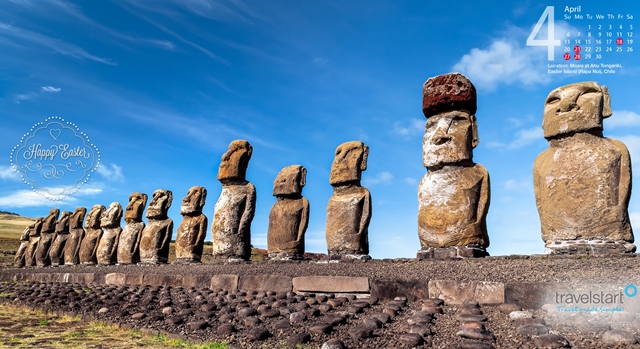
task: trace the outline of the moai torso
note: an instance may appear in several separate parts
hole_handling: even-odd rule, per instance
[[[117,263],[117,245],[120,233],[121,233],[122,229],[120,225],[122,214],[122,206],[117,202],[113,202],[103,214],[101,218],[101,228],[104,230],[99,242],[96,253],[97,262],[101,265],[111,265]]]
[[[167,263],[168,261],[170,243],[173,232],[173,220],[167,216],[168,210],[172,202],[172,195],[171,191],[159,189],[154,192],[153,197],[147,210],[148,223],[143,230],[140,245],[140,259],[141,263],[152,264]]]
[[[29,243],[25,252],[25,266],[29,267],[36,266],[36,252],[39,240],[40,240],[40,234],[44,218],[40,218],[36,220],[33,226],[29,231]]]
[[[181,213],[183,216],[183,220],[178,229],[175,246],[176,250],[176,263],[185,263],[200,262],[202,255],[208,220],[206,216],[202,213],[202,209],[205,204],[207,192],[205,188],[200,186],[195,186],[190,188],[186,196],[182,199]]]
[[[274,183],[274,189],[273,194],[277,199],[270,212],[267,239],[269,256],[286,259],[290,258],[299,259],[303,257],[305,248],[304,236],[308,225],[309,215],[309,203],[307,199],[301,196],[302,189],[306,183],[306,169],[299,165],[293,165],[285,168],[279,173]]]
[[[25,266],[26,261],[27,253],[30,243],[30,232],[35,229],[37,224],[40,224],[43,219],[41,216],[34,221],[31,225],[27,226],[21,235],[20,240],[21,243],[16,252],[14,259],[14,266],[20,268]]]
[[[53,242],[49,251],[49,255],[52,265],[57,266],[64,263],[64,250],[69,234],[69,218],[71,214],[68,210],[61,213],[61,217],[57,220],[55,230],[55,238]]]
[[[79,255],[79,260],[81,264],[90,265],[95,265],[97,262],[96,252],[98,244],[103,232],[101,225],[101,218],[106,208],[102,205],[94,205],[86,218],[84,229],[85,233],[80,246]]]
[[[74,265],[79,264],[79,253],[81,242],[84,236],[83,224],[86,213],[86,208],[82,207],[77,207],[74,213],[69,217],[69,236],[66,242],[64,252],[64,265]]]
[[[256,191],[252,183],[246,181],[246,171],[252,152],[252,146],[245,140],[236,140],[230,143],[228,151],[222,157],[218,173],[218,179],[222,185],[222,191],[219,198],[214,207],[214,215],[212,226],[213,250],[212,254],[214,258],[223,259],[236,259],[249,260],[251,253],[251,223],[255,213]]]
[[[49,214],[44,220],[42,225],[42,229],[40,235],[40,239],[36,251],[36,265],[39,267],[50,265],[51,261],[49,257],[49,251],[52,244],[55,238],[55,232],[56,222],[60,213],[59,209],[52,209]]]
[[[125,211],[125,220],[126,224],[119,237],[117,249],[117,264],[134,264],[140,262],[139,247],[143,229],[145,228],[145,224],[142,220],[142,216],[147,202],[148,196],[145,194],[136,192],[130,195],[128,204]]]
[[[631,244],[634,240],[628,214],[628,205],[631,188],[631,166],[629,153],[623,142],[602,137],[602,118],[611,115],[607,88],[592,82],[586,82],[564,86],[551,92],[546,102],[543,126],[545,137],[549,140],[550,148],[539,155],[534,164],[534,188],[541,222],[542,236],[548,248],[561,247],[563,242],[578,240],[603,240],[621,243],[622,252],[631,252],[636,248]]]
[[[369,148],[360,141],[342,143],[337,149],[331,171],[330,183],[333,187],[334,191],[327,205],[326,234],[327,247],[329,255],[369,255],[368,227],[371,217],[371,196],[368,189],[360,186],[361,174],[366,169]]]

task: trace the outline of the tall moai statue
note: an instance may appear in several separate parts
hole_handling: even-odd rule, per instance
[[[306,177],[307,171],[302,165],[291,165],[281,170],[274,181],[273,194],[277,198],[270,212],[267,236],[267,246],[269,257],[282,260],[293,259],[302,259],[305,251],[305,242],[304,238],[309,219],[309,203],[307,199],[302,196],[302,190],[306,183]]]
[[[370,259],[369,252],[368,229],[371,217],[371,196],[368,189],[360,185],[362,171],[366,170],[369,147],[360,141],[352,141],[341,144],[336,148],[334,161],[331,168],[330,181],[334,191],[327,205],[326,234],[327,247],[329,255],[348,258]]]
[[[69,236],[66,242],[64,252],[64,265],[76,265],[80,263],[79,258],[79,252],[84,233],[83,224],[87,210],[83,207],[77,207],[74,213],[69,217]]]
[[[122,231],[121,225],[122,211],[122,206],[117,202],[113,202],[103,214],[101,218],[101,228],[103,229],[103,233],[98,244],[96,255],[97,262],[101,265],[112,265],[117,263],[117,247],[120,234]]]
[[[246,172],[252,153],[252,146],[246,140],[234,140],[230,144],[227,152],[222,157],[218,173],[218,179],[222,185],[222,191],[218,200],[214,207],[214,216],[212,226],[213,250],[213,257],[217,259],[240,260],[249,260],[251,255],[251,223],[255,214],[256,192],[254,185],[246,180]]]
[[[105,206],[97,204],[93,206],[86,218],[84,229],[85,233],[80,245],[79,254],[79,260],[81,264],[88,265],[93,265],[97,264],[97,258],[96,253],[98,244],[103,232],[101,225],[101,218],[106,209]]]
[[[38,244],[40,239],[40,234],[45,217],[38,217],[32,226],[29,230],[29,243],[25,252],[25,266],[30,267],[36,267],[36,252]]]
[[[60,217],[57,221],[55,227],[55,238],[49,250],[49,256],[52,266],[59,266],[60,264],[64,264],[64,250],[67,240],[69,236],[69,217],[71,216],[71,212],[67,211],[63,211]]]
[[[49,214],[45,218],[42,224],[40,235],[40,239],[37,246],[35,258],[36,258],[36,266],[41,267],[46,266],[51,264],[49,257],[49,250],[55,237],[55,233],[56,223],[60,214],[60,210],[56,208],[50,210]]]
[[[203,207],[206,201],[207,192],[206,188],[199,186],[193,186],[188,191],[187,195],[183,198],[180,213],[183,217],[183,221],[178,228],[175,245],[176,255],[176,264],[186,263],[200,263],[202,256],[205,236],[207,231],[208,219],[202,212]]]
[[[120,234],[117,250],[117,264],[135,264],[140,261],[139,248],[142,232],[146,225],[142,220],[144,210],[149,196],[143,193],[135,192],[129,196],[129,202],[126,207],[124,219],[126,223],[124,228]]]
[[[170,241],[173,233],[173,223],[172,219],[168,217],[168,211],[172,203],[172,192],[168,190],[159,189],[154,192],[148,208],[146,216],[148,220],[148,225],[143,229],[139,248],[140,252],[140,262],[144,264],[159,264],[168,262]]]
[[[628,213],[628,207],[631,191],[631,162],[628,149],[621,141],[603,137],[603,119],[612,115],[608,89],[595,82],[581,82],[562,86],[552,91],[546,99],[542,127],[550,147],[536,158],[533,169],[535,196],[541,223],[542,238],[546,244],[546,253],[557,254],[569,253],[590,254],[635,253],[634,239]]]
[[[423,165],[427,168],[427,172],[420,182],[418,194],[419,207],[418,220],[419,237],[422,249],[417,254],[417,258],[451,258],[484,257],[489,243],[486,221],[490,200],[490,185],[488,171],[481,165],[473,162],[473,150],[479,143],[476,118],[477,100],[475,87],[467,77],[459,73],[451,73],[429,78],[423,86],[423,113],[427,119],[423,141]]]
[[[20,237],[20,245],[17,250],[14,259],[14,266],[20,268],[25,266],[25,257],[27,256],[27,252],[29,245],[30,236],[31,232],[35,229],[37,225],[41,224],[43,219],[42,217],[38,217],[33,223],[26,227]]]

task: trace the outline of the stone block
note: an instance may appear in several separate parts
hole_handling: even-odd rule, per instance
[[[177,287],[182,286],[182,275],[164,275],[148,274],[144,274],[142,282],[144,285],[159,286],[168,286]]]
[[[526,309],[540,309],[545,304],[551,303],[552,300],[549,295],[564,288],[562,284],[557,283],[539,282],[520,282],[516,283],[505,283],[505,303],[512,303]]]
[[[105,275],[105,284],[120,285],[124,285],[126,280],[126,274],[122,273],[111,273]]]
[[[126,274],[125,279],[125,284],[130,285],[142,285],[143,283],[143,274]]]
[[[211,277],[206,275],[184,275],[182,281],[183,287],[193,287],[197,289],[209,288],[211,284]]]
[[[387,278],[382,279],[375,279],[371,280],[370,291],[372,296],[378,297],[382,300],[392,300],[396,297],[405,297],[410,301],[414,301],[429,298],[428,287],[428,280],[413,279],[407,280]]]
[[[430,280],[428,283],[429,298],[441,298],[448,304],[461,304],[465,301],[470,300],[476,301],[481,304],[499,304],[505,302],[505,283],[481,281],[468,281],[446,280]]]
[[[324,276],[313,276],[309,277],[297,277],[292,279],[293,286],[295,291],[320,292],[343,293],[357,293],[355,292],[368,293],[370,291],[368,278],[364,277]]]
[[[239,278],[237,275],[225,274],[218,275],[214,275],[210,280],[210,290],[214,290],[218,288],[229,291],[238,289],[238,284]]]
[[[255,290],[266,291],[287,292],[292,290],[292,278],[290,277],[278,275],[247,275],[243,276],[240,276],[238,282],[238,289],[243,290]]]

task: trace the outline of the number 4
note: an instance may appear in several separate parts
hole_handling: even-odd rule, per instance
[[[560,40],[555,40],[554,29],[554,6],[547,6],[545,10],[535,25],[526,42],[526,46],[546,46],[548,49],[548,60],[553,62],[554,58],[554,46],[560,46]],[[548,17],[547,32],[547,39],[535,39],[542,27]]]

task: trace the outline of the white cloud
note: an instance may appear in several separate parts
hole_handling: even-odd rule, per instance
[[[391,173],[384,171],[385,172],[381,172],[376,175],[372,177],[368,177],[363,180],[363,182],[366,186],[370,186],[378,184],[388,184],[392,182],[393,176]]]
[[[53,201],[44,196],[38,194],[33,191],[29,190],[21,190],[12,193],[6,196],[0,197],[0,207],[7,208],[13,207],[20,208],[27,207],[50,206]],[[67,198],[70,202],[75,200],[71,198]]]
[[[401,136],[411,136],[424,133],[426,120],[423,120],[414,118],[406,125],[396,122],[393,127],[393,132]]]
[[[0,164],[0,179],[4,180],[8,180],[19,181],[20,177],[18,173],[10,166],[1,166]]]
[[[122,172],[122,168],[114,163],[109,164],[111,165],[104,164],[100,164],[97,169],[97,173],[98,173],[110,181],[115,181],[119,182],[124,180],[124,176]]]
[[[517,149],[530,144],[538,140],[544,140],[544,134],[542,128],[538,126],[531,128],[527,129],[523,129],[516,132],[516,138],[507,146],[511,149]]]
[[[639,166],[640,168],[640,136],[632,135],[627,135],[623,136],[617,136],[612,138],[617,139],[623,142],[629,150],[633,168],[636,174]]]
[[[18,94],[14,96],[14,100],[16,104],[20,104],[21,101],[29,100],[34,98],[38,96],[36,93],[29,93],[27,94]]]
[[[634,230],[640,229],[640,212],[630,212],[630,219],[632,226]]]
[[[61,88],[59,88],[51,86],[43,86],[42,88],[41,86],[41,91],[44,92],[60,92],[61,90]]]
[[[608,118],[604,119],[604,124],[605,130],[608,129],[630,127],[636,127],[640,126],[640,114],[636,113],[637,112],[622,110],[624,111],[617,111],[613,112],[612,116]]]
[[[419,182],[414,178],[410,177],[406,177],[404,180],[405,183],[409,185],[415,185]]]
[[[510,179],[504,182],[504,186],[505,190],[510,191],[514,191],[522,189],[526,189],[530,188],[532,184],[530,180],[525,180],[519,181],[514,179]]]

